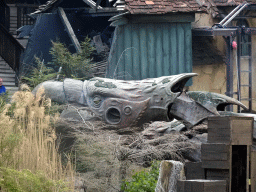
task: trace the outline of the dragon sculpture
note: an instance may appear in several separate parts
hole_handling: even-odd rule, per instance
[[[122,128],[132,126],[139,126],[146,122],[155,121],[170,121],[174,118],[183,122],[187,127],[191,127],[197,124],[209,116],[220,115],[226,106],[232,104],[238,105],[247,111],[247,108],[240,102],[234,99],[221,94],[206,92],[184,92],[183,89],[187,81],[198,74],[194,73],[185,73],[177,75],[166,76],[135,81],[135,80],[127,81],[96,77],[86,81],[82,81],[71,79],[66,79],[62,82],[58,81],[46,81],[37,86],[33,91],[35,93],[39,87],[44,86],[46,96],[50,97],[53,101],[61,103],[68,103],[79,106],[83,106],[87,110],[93,113],[107,123]]]

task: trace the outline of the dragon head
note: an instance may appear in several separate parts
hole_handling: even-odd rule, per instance
[[[95,78],[84,82],[83,90],[86,103],[92,111],[106,121],[107,123],[124,127],[143,124],[143,123],[155,120],[167,120],[168,118],[167,111],[170,104],[181,94],[186,83],[190,78],[196,75],[195,73],[182,74],[148,79],[137,81],[130,81],[116,80],[104,78]]]

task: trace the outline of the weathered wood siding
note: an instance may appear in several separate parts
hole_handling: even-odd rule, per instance
[[[111,78],[131,80],[132,79],[136,80],[176,74],[192,72],[192,47],[191,22],[174,23],[150,23],[144,24],[144,23],[120,25],[116,27],[112,45],[108,62],[107,77]]]

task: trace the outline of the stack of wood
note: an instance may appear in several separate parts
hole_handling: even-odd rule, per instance
[[[249,117],[212,117],[208,118],[208,142],[201,145],[201,155],[202,162],[196,163],[187,163],[186,168],[186,174],[187,180],[179,181],[177,187],[179,192],[185,191],[188,192],[194,192],[198,191],[207,192],[213,191],[220,192],[242,191],[247,192],[252,191],[256,191],[256,152],[252,150],[253,132],[253,118]]]

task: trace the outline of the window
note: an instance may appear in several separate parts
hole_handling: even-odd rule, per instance
[[[251,48],[251,35],[244,34],[242,31],[240,43],[241,45],[241,56],[249,56],[249,51]],[[244,27],[248,28],[246,27],[250,27],[249,26],[248,22],[244,19],[242,20],[238,20],[237,22],[237,26],[245,28]]]

